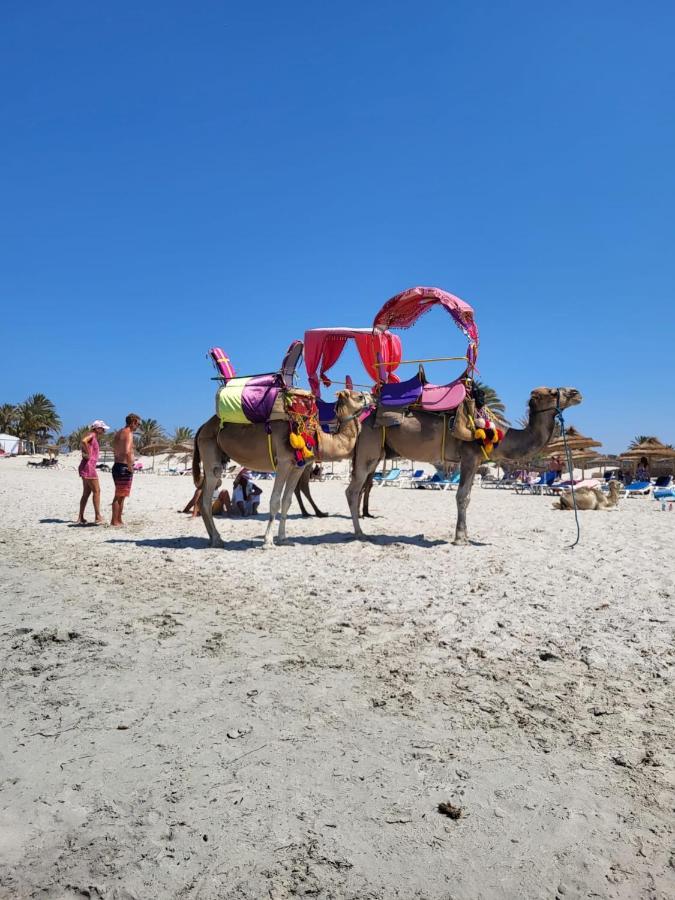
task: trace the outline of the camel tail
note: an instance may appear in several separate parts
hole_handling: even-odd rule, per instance
[[[199,446],[199,437],[201,430],[201,426],[197,431],[194,440],[194,449],[192,465],[192,470],[193,480],[195,487],[199,487],[202,481],[201,466],[201,460]]]

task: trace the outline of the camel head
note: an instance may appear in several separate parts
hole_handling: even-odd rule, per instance
[[[620,491],[620,486],[619,482],[615,480],[611,480],[609,483],[609,505],[616,505],[618,502]]]
[[[577,389],[569,387],[552,388],[546,387],[538,387],[531,392],[529,403],[530,412],[542,412],[558,408],[562,410],[582,403],[582,395]]]
[[[337,391],[336,417],[340,421],[346,421],[356,417],[365,409],[372,404],[372,398],[370,394],[365,392],[350,390]]]

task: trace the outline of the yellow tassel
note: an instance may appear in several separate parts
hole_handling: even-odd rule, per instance
[[[474,430],[474,438],[477,440],[481,440],[481,441],[485,440],[486,436],[484,429],[480,428]]]

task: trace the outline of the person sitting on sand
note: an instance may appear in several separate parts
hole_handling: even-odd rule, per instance
[[[213,505],[213,514],[220,515],[240,516],[244,517],[257,514],[262,490],[250,479],[250,473],[248,469],[241,469],[237,475],[233,484],[232,497],[226,489],[220,492]]]
[[[180,512],[185,513],[191,513],[191,517],[194,518],[201,515],[201,499],[203,491],[200,484],[195,490],[189,502]]]
[[[84,518],[85,508],[91,495],[95,516],[95,524],[100,525],[104,523],[100,510],[100,488],[97,467],[99,455],[99,446],[98,439],[110,427],[102,420],[95,420],[92,424],[90,430],[83,438],[81,442],[82,459],[77,470],[83,482],[83,492],[81,497],[77,524],[86,525],[88,521]]]

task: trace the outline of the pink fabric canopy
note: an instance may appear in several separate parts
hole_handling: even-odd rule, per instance
[[[394,328],[408,328],[432,307],[440,305],[448,311],[457,325],[472,342],[478,343],[478,329],[474,319],[474,310],[469,304],[454,295],[435,287],[414,287],[394,296],[384,304],[374,319],[373,328],[378,331]]]
[[[326,373],[330,370],[340,357],[348,340],[353,339],[367,373],[376,383],[380,381],[376,366],[379,358],[385,366],[389,382],[398,382],[399,378],[394,373],[402,357],[402,345],[399,337],[384,329],[375,332],[369,328],[323,328],[307,330],[304,337],[305,362],[311,389],[315,395],[320,396],[320,381],[327,387],[332,383]]]

